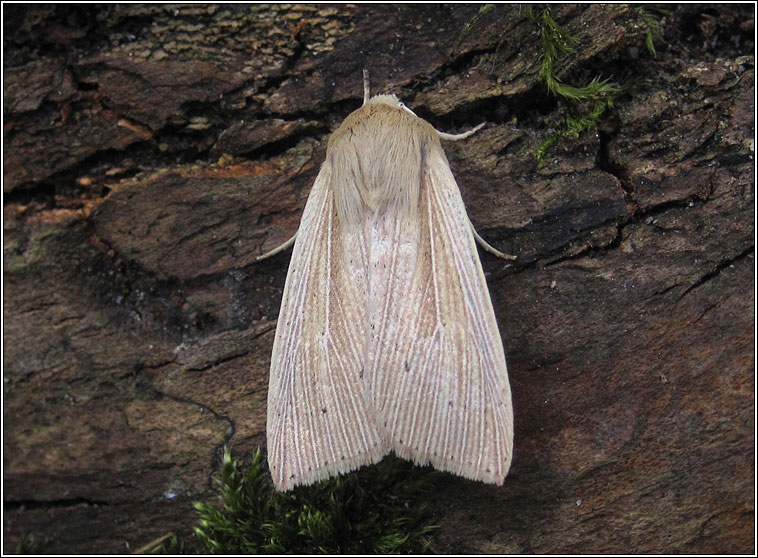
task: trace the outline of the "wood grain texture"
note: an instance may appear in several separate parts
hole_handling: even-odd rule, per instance
[[[463,5],[223,6],[4,4],[4,507],[4,552],[13,552],[20,537],[32,534],[44,553],[115,553],[138,547],[172,530],[192,541],[193,501],[215,497],[211,478],[224,442],[242,457],[263,446],[270,356],[289,255],[254,264],[255,256],[284,242],[296,229],[331,133],[362,102],[361,69],[369,68],[373,83],[397,95],[437,129],[452,132],[488,122],[473,138],[444,146],[468,213],[480,234],[498,249],[518,256],[516,267],[480,254],[508,361],[515,416],[513,466],[502,488],[449,476],[430,502],[439,525],[432,548],[447,553],[754,553],[754,15],[750,5],[671,5],[651,57],[636,9],[620,5],[559,5],[551,12],[577,39],[576,52],[561,61],[560,78],[575,86],[606,76],[627,86],[597,130],[548,151],[545,168],[535,172],[534,151],[551,132],[562,127],[569,108],[548,94],[539,73],[541,47],[534,27],[516,6],[496,5],[454,50],[460,30],[479,7]]]

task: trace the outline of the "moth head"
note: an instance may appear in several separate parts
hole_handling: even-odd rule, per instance
[[[385,104],[395,108],[403,110],[409,113],[414,116],[418,116],[417,115],[393,94],[387,94],[383,95],[378,95],[370,98],[366,104],[366,106],[373,104]]]

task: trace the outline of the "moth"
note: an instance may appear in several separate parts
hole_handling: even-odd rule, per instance
[[[513,410],[503,346],[476,247],[477,240],[486,249],[507,258],[478,237],[470,221],[440,141],[465,139],[484,125],[458,135],[439,132],[392,95],[369,96],[368,77],[364,73],[364,101],[329,138],[326,155],[306,203],[298,232],[287,242],[258,259],[270,256],[294,244],[272,350],[267,409],[267,456],[276,489],[287,490],[374,463],[392,451],[402,458],[486,483],[502,484],[509,470],[513,448]]]

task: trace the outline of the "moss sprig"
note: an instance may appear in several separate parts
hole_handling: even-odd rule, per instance
[[[397,553],[421,553],[427,550],[427,536],[435,528],[428,524],[429,515],[422,498],[431,488],[436,474],[428,469],[415,467],[393,456],[387,458],[378,465],[284,493],[273,491],[261,452],[256,452],[245,472],[227,450],[224,454],[219,481],[220,505],[199,502],[194,505],[200,517],[195,533],[206,552],[230,554],[249,553],[346,553],[350,554]]]
[[[550,135],[537,149],[536,156],[538,163],[537,169],[539,170],[544,165],[544,152],[560,139],[575,138],[585,131],[595,128],[603,112],[613,106],[613,97],[600,97],[595,99],[593,107],[589,112],[576,118],[572,117],[566,117],[566,127]]]
[[[541,41],[543,51],[540,69],[540,75],[545,81],[549,92],[569,102],[571,111],[580,115],[567,117],[564,128],[553,133],[538,147],[536,154],[538,170],[543,167],[545,152],[558,141],[565,138],[575,137],[584,132],[595,128],[600,117],[607,109],[613,106],[614,99],[620,92],[620,88],[607,80],[593,79],[588,85],[577,87],[566,84],[557,77],[556,68],[560,58],[574,52],[575,38],[552,18],[549,6],[536,12],[528,5],[525,15],[537,25],[540,31]],[[579,103],[591,103],[592,108],[582,114],[579,108]]]
[[[659,34],[661,29],[660,19],[669,13],[670,10],[664,5],[649,4],[645,4],[635,8],[642,21],[645,31],[645,44],[649,52],[656,57],[656,52],[654,42],[655,35]]]
[[[38,546],[37,541],[33,535],[27,533],[19,539],[16,545],[14,554],[37,554],[39,545]]]
[[[454,50],[458,50],[463,40],[467,35],[475,23],[485,14],[495,7],[495,4],[490,3],[482,5],[476,14],[464,25],[462,30],[454,46]]]
[[[526,6],[525,16],[539,27],[543,53],[541,59],[540,75],[546,82],[549,91],[555,94],[563,95],[565,85],[556,77],[555,64],[559,58],[574,52],[574,46],[576,39],[572,36],[552,18],[549,7],[545,7],[536,14],[531,6]]]
[[[134,551],[133,553],[147,555],[165,554],[176,555],[185,553],[185,548],[182,540],[177,535],[170,533],[165,536],[150,543],[144,547]]]

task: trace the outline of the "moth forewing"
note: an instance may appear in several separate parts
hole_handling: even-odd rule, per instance
[[[267,414],[267,436],[268,458],[275,486],[282,491],[300,484],[306,484],[377,461],[387,453],[370,413],[361,396],[360,362],[365,310],[359,302],[366,297],[365,263],[353,255],[366,251],[362,235],[346,237],[336,218],[330,165],[325,162],[315,182],[304,211],[287,276],[272,352]]]
[[[368,390],[381,421],[380,425],[388,434],[395,452],[420,464],[430,463],[437,468],[474,479],[501,484],[508,470],[512,452],[512,409],[503,348],[472,233],[459,191],[438,141],[428,144],[421,174],[417,232],[392,224],[395,219],[385,217],[383,226],[374,228],[373,247],[389,247],[372,253],[371,270],[382,278],[372,276],[370,282],[383,286],[369,291],[369,321],[371,332],[367,353]]]
[[[275,485],[282,490],[375,462],[392,449],[401,456],[473,479],[500,484],[509,469],[512,452],[512,407],[503,348],[468,217],[436,131],[390,95],[373,97],[348,117],[330,139],[325,162],[307,202],[288,273],[273,349],[268,402],[268,453]]]

